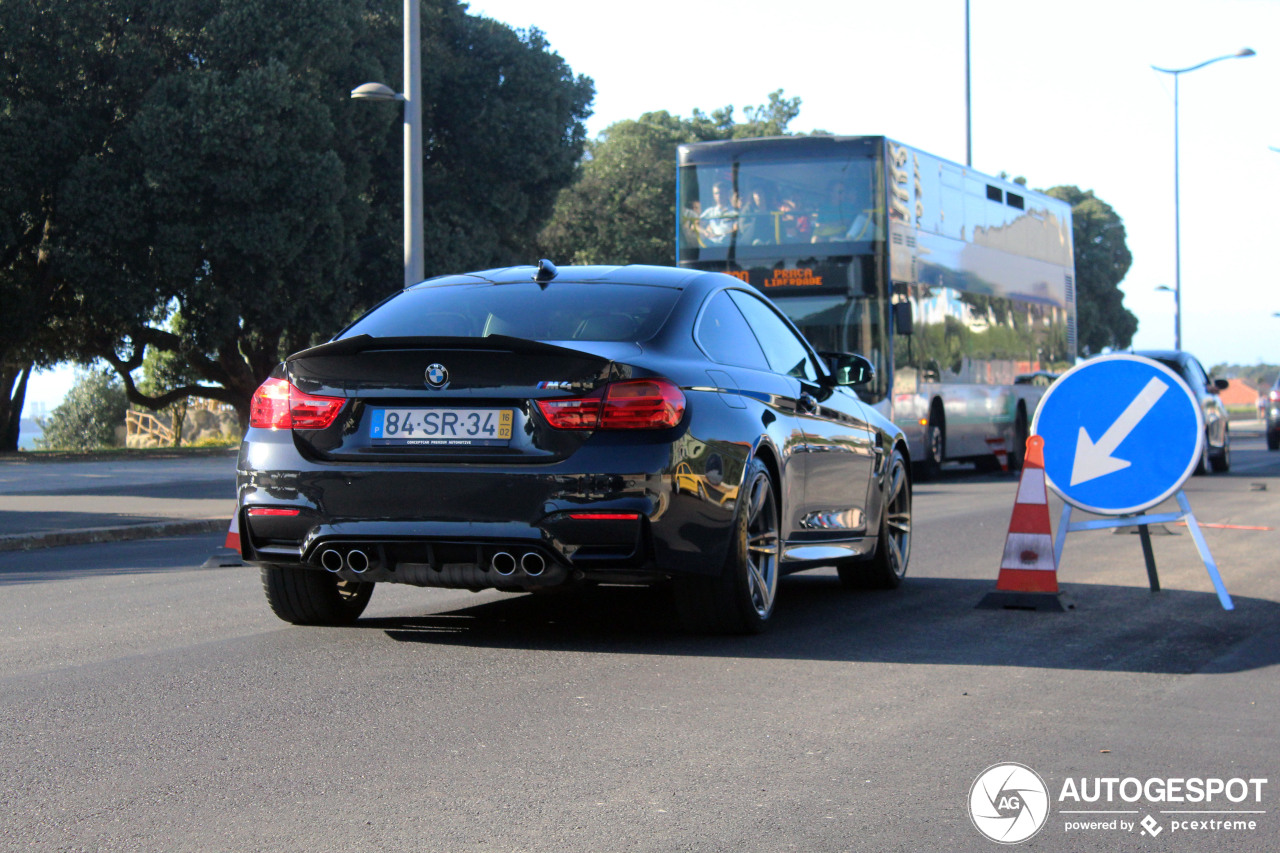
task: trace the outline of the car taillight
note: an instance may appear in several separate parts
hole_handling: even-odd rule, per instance
[[[345,398],[337,398],[303,393],[283,378],[270,378],[263,383],[255,393],[251,401],[250,426],[257,428],[284,429],[323,429],[329,427],[337,417],[345,402]]]
[[[1269,398],[1271,402],[1280,402],[1280,390],[1272,390],[1269,394]]]
[[[643,379],[614,382],[584,397],[537,401],[538,407],[551,426],[560,429],[656,429],[672,427],[678,424],[684,413],[686,400],[680,388],[666,379]]]

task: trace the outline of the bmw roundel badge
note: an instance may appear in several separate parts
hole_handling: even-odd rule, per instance
[[[442,389],[449,383],[449,371],[441,364],[437,363],[433,363],[426,368],[425,375],[425,381],[428,386],[434,389]]]

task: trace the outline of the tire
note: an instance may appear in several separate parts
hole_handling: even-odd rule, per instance
[[[762,632],[767,627],[775,609],[780,550],[779,510],[775,487],[769,472],[759,460],[753,459],[748,465],[735,516],[725,565],[719,577],[683,577],[676,579],[674,591],[678,614],[685,629],[698,633],[731,634],[753,634]]]
[[[1196,465],[1193,475],[1198,476],[1207,474],[1210,468],[1209,455],[1209,439],[1206,432],[1203,440],[1202,451]]]
[[[1229,428],[1224,431],[1224,442],[1222,451],[1218,456],[1210,455],[1210,464],[1213,472],[1218,473],[1224,473],[1229,471],[1231,462],[1230,455],[1230,435]]]
[[[1268,431],[1266,435],[1266,441],[1268,450],[1273,451],[1280,450],[1280,430],[1273,431]]]
[[[945,426],[936,405],[930,415],[924,438],[924,455],[922,460],[917,466],[917,478],[923,481],[935,480],[939,477],[942,464],[945,458],[945,449],[946,443]]]
[[[894,450],[885,477],[885,492],[876,551],[870,560],[846,561],[836,565],[843,586],[859,589],[896,589],[901,585],[908,567],[911,539],[911,482],[907,474],[907,467],[900,451]]]
[[[311,569],[283,566],[264,566],[261,571],[262,584],[272,611],[282,620],[297,625],[318,625],[339,626],[353,624],[364,610],[372,594],[374,583],[343,580],[335,575]]]
[[[1008,466],[1011,473],[1021,470],[1026,451],[1026,445],[1029,438],[1029,429],[1027,413],[1025,407],[1019,404],[1015,422],[1013,444],[1008,453]]]

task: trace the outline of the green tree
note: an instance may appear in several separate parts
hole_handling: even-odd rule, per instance
[[[744,109],[745,122],[736,122],[732,105],[713,111],[709,116],[697,109],[689,120],[661,111],[642,115],[639,119],[616,122],[589,144],[587,154],[572,185],[559,193],[551,220],[541,234],[542,254],[565,262],[610,264],[623,263],[674,264],[675,192],[675,152],[681,143],[724,139],[782,135],[800,110],[800,98],[786,99],[780,90],[770,93],[768,104]]]
[[[118,119],[131,113],[160,75],[182,63],[195,46],[193,30],[176,25],[188,3],[163,0],[24,0],[0,4],[0,182],[0,370],[0,450],[16,450],[18,422],[25,396],[26,382],[33,367],[45,367],[76,354],[76,340],[60,331],[60,321],[75,317],[80,310],[74,290],[59,269],[60,246],[75,240],[65,229],[63,205],[77,191],[70,177],[81,161],[111,149],[123,128]]]
[[[116,428],[124,426],[127,408],[126,394],[117,376],[107,370],[92,370],[78,373],[75,382],[62,403],[42,422],[43,436],[35,440],[36,448],[43,450],[60,450],[83,451],[116,445]]]
[[[0,212],[0,238],[19,248],[0,271],[33,299],[5,304],[6,319],[44,332],[9,347],[18,354],[105,360],[119,371],[131,401],[157,409],[192,394],[229,402],[246,420],[251,393],[283,355],[323,339],[400,285],[400,111],[395,105],[352,102],[346,94],[357,83],[398,78],[401,4],[387,0],[33,0],[0,4],[0,79],[25,82],[0,102],[0,141],[16,134],[23,143],[0,146],[0,166],[40,156],[49,115],[69,122],[65,147],[50,146],[59,167],[28,170],[15,201]],[[521,32],[469,14],[458,0],[422,0],[427,270],[446,271],[531,260],[537,234],[559,188],[569,183],[584,143],[583,124],[593,92],[590,79],[573,75],[537,30]],[[145,394],[129,376],[152,347],[184,360],[194,380],[157,396]],[[183,312],[181,333],[162,326],[172,304]],[[21,361],[0,353],[0,365]]]
[[[1105,348],[1120,349],[1129,347],[1138,325],[1137,317],[1123,306],[1123,294],[1119,287],[1131,264],[1132,257],[1127,247],[1123,222],[1113,208],[1095,195],[1092,190],[1084,191],[1075,186],[1056,186],[1043,192],[1072,205],[1077,315],[1077,340],[1081,354],[1096,354]]]
[[[160,398],[176,388],[196,384],[200,381],[190,365],[190,353],[176,352],[155,347],[148,347],[143,360],[143,378],[137,385],[138,390],[147,397]],[[163,409],[171,418],[174,447],[181,446],[186,415],[189,407],[190,398],[182,397]],[[166,325],[167,331],[174,333],[180,340],[187,341],[189,337],[180,311],[174,311]]]

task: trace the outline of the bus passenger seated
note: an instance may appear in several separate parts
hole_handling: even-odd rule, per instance
[[[730,188],[727,182],[719,181],[714,184],[712,189],[714,204],[702,212],[700,216],[701,223],[699,229],[706,246],[728,245],[738,228],[738,211],[734,206]]]
[[[756,184],[748,194],[748,199],[740,211],[739,243],[743,245],[766,245],[780,243],[780,218],[774,208],[772,194],[765,184]]]

